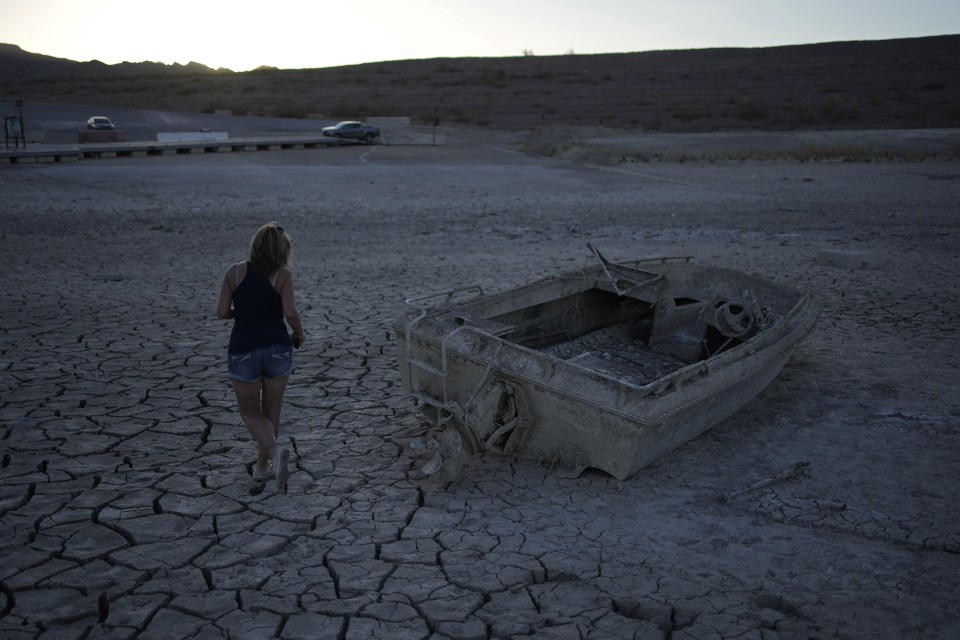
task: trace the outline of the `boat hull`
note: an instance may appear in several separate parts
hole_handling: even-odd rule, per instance
[[[642,272],[652,284],[627,293],[614,292],[609,299],[609,275],[589,269],[545,280],[511,292],[403,315],[397,322],[398,357],[402,383],[423,404],[424,412],[439,428],[456,430],[464,453],[489,451],[535,459],[576,474],[587,468],[597,468],[623,480],[736,412],[773,381],[800,340],[813,328],[818,314],[812,296],[776,286],[768,290],[783,312],[774,323],[719,354],[685,363],[665,374],[645,381],[622,376],[600,359],[597,367],[585,364],[592,352],[563,359],[531,346],[556,327],[571,327],[570,335],[588,334],[605,321],[630,327],[647,323],[647,344],[675,353],[698,346],[687,334],[693,330],[708,335],[703,313],[720,307],[703,302],[708,295],[683,283],[695,283],[701,289],[722,282],[723,295],[768,287],[755,278],[733,272],[689,265],[660,265]],[[696,324],[680,319],[693,313],[662,308],[665,301],[700,308]],[[595,314],[586,302],[603,299],[608,305]],[[456,475],[458,462],[444,461],[448,475]],[[668,328],[657,332],[657,322]],[[680,337],[687,345],[675,346]]]

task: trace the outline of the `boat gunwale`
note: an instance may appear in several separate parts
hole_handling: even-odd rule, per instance
[[[524,346],[471,325],[455,326],[458,335],[467,330],[496,346],[495,353],[505,347],[535,360],[545,360],[553,367],[567,367],[578,373],[614,390],[630,389],[634,398],[664,397],[672,387],[679,389],[691,380],[704,375],[716,374],[738,361],[749,361],[779,343],[788,343],[781,351],[789,353],[816,324],[817,315],[812,293],[808,288],[787,314],[774,325],[729,350],[706,359],[691,363],[643,385],[639,385],[585,366]],[[479,365],[493,368],[505,375],[539,385],[559,395],[573,398],[594,407],[615,413],[628,419],[645,424],[653,424],[657,421],[640,420],[636,415],[622,411],[607,403],[598,402],[575,392],[559,388],[544,378],[524,373],[516,368],[506,368],[507,362],[497,365],[495,360],[481,358],[478,350],[445,341],[444,329],[447,324],[440,321],[438,315],[451,313],[464,305],[454,305],[432,313],[406,336],[407,340],[415,336],[427,343],[443,349],[454,351],[458,356]],[[705,395],[710,396],[751,376],[764,368],[765,364],[754,368],[747,374]],[[656,419],[671,415],[699,402],[702,396],[696,400],[671,409]],[[439,339],[431,338],[421,330],[432,324],[439,332]],[[814,314],[807,322],[794,322],[805,313]],[[796,334],[796,339],[787,339]]]

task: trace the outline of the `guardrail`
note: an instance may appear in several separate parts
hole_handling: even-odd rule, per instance
[[[161,142],[157,141],[96,143],[69,145],[56,145],[34,144],[28,149],[0,149],[0,164],[17,164],[67,162],[89,159],[127,157],[137,157],[153,155],[179,155],[209,153],[238,152],[291,149],[306,149],[357,143],[353,141],[327,137],[318,134],[309,136],[260,137],[240,138],[221,140],[201,140]]]

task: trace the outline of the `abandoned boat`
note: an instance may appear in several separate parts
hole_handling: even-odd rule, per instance
[[[591,466],[622,480],[731,415],[764,389],[779,372],[798,343],[814,326],[819,315],[813,296],[739,272],[694,264],[690,258],[663,258],[612,263],[592,247],[599,264],[486,297],[478,286],[407,300],[408,308],[395,324],[402,384],[414,395],[437,435],[416,439],[411,445],[430,447],[434,454],[423,470],[452,480],[458,473],[462,454],[495,452],[539,460],[577,474]]]

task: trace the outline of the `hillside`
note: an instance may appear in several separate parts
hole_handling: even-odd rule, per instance
[[[332,68],[288,70],[266,69],[238,73],[197,64],[174,65],[146,62],[109,65],[94,61],[83,63],[25,52],[12,45],[0,45],[0,76],[5,91],[2,99],[193,111],[228,109],[235,113],[292,117],[363,118],[375,115],[409,115],[417,122],[461,123],[521,129],[550,124],[589,124],[663,131],[695,131],[743,129],[960,127],[960,35],[920,38],[756,48],[705,49],[614,54],[406,60]]]

